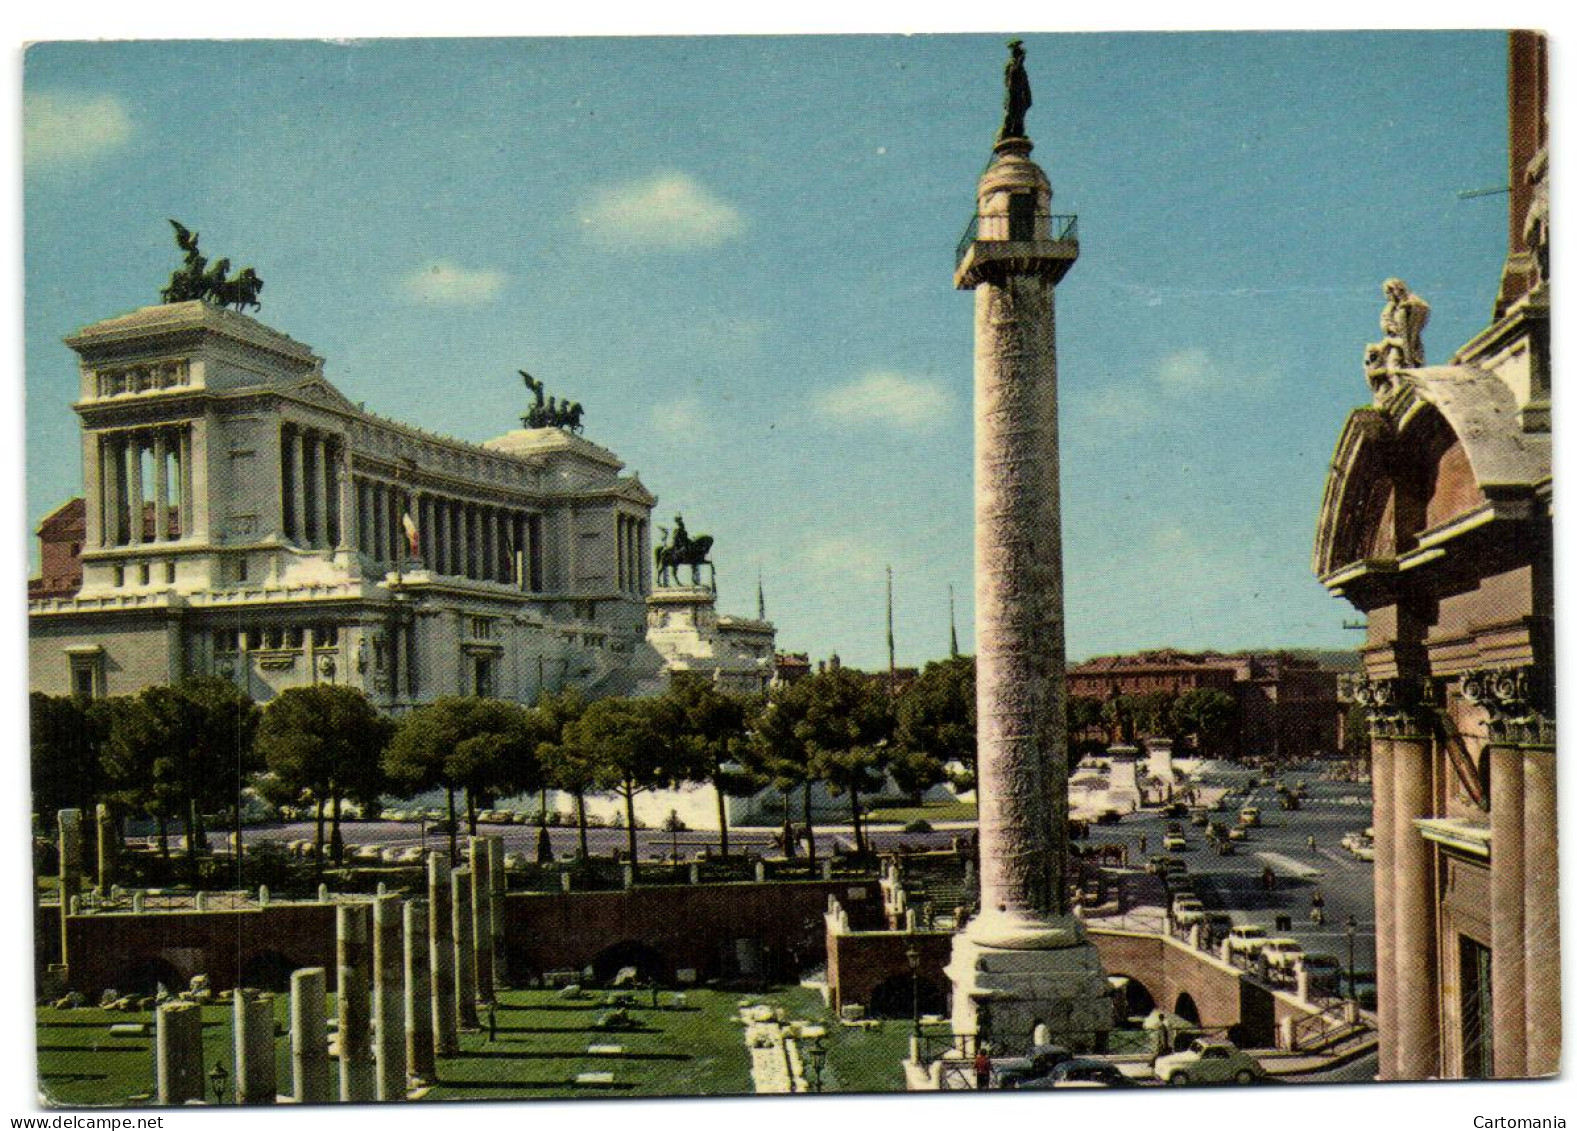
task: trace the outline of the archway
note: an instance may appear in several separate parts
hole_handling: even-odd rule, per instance
[[[1125,974],[1114,974],[1109,980],[1115,985],[1120,983],[1122,1016],[1118,1018],[1119,1025],[1134,1019],[1141,1021],[1157,1008],[1157,1002],[1153,995],[1145,985],[1133,976]]]
[[[598,984],[606,985],[612,982],[621,970],[628,967],[633,967],[640,982],[667,982],[672,978],[669,964],[660,951],[647,944],[631,940],[626,940],[605,949],[598,954],[592,963],[594,979]]]
[[[1179,994],[1173,1010],[1174,1013],[1195,1025],[1199,1025],[1201,1021],[1199,1010],[1190,994],[1185,991]]]
[[[278,993],[290,990],[290,981],[292,973],[301,967],[300,963],[279,951],[265,950],[251,956],[239,970],[238,986]]]
[[[168,992],[175,993],[186,988],[187,983],[177,968],[167,960],[156,956],[142,956],[118,969],[106,988],[112,988],[122,995],[144,996],[156,994],[161,986]]]
[[[948,989],[934,979],[923,976],[913,980],[906,974],[891,976],[877,984],[872,990],[866,1012],[873,1017],[895,1020],[911,1018],[916,1004],[921,1015],[932,1014],[945,1015],[948,1011]]]

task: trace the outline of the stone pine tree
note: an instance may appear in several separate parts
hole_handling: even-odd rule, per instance
[[[804,715],[798,727],[807,752],[812,776],[827,785],[830,794],[848,796],[857,853],[864,854],[868,849],[863,819],[862,797],[878,791],[883,783],[893,732],[892,700],[881,680],[840,667],[801,680],[806,698]]]
[[[955,788],[965,791],[975,788],[976,742],[975,665],[973,656],[957,656],[927,664],[918,677],[903,691],[896,702],[894,778],[899,786],[916,793],[944,779],[950,767]]]
[[[802,814],[810,866],[814,869],[817,857],[812,790],[814,783],[809,754],[801,730],[809,700],[806,687],[810,680],[803,679],[786,686],[774,689],[760,705],[752,724],[751,737],[744,749],[751,769],[771,782],[784,798],[785,825],[788,821],[789,796],[796,790],[801,791],[803,802]]]
[[[677,740],[680,724],[673,704],[664,698],[648,699],[602,699],[590,704],[580,719],[566,727],[563,743],[577,752],[577,757],[592,770],[597,786],[618,795],[623,802],[628,854],[632,865],[638,860],[637,825],[634,804],[638,794],[672,785],[678,778]]]
[[[78,696],[53,696],[34,691],[30,696],[30,778],[33,809],[47,828],[60,808],[78,808],[90,813],[97,802],[108,800],[109,787],[101,761],[102,748],[107,738],[109,707],[107,700],[93,700]]]
[[[557,692],[545,692],[532,709],[539,737],[537,756],[544,775],[544,784],[571,796],[575,800],[578,835],[578,852],[581,859],[589,858],[588,827],[585,799],[587,791],[595,785],[594,769],[581,758],[579,751],[565,744],[565,730],[585,713],[587,701],[578,689],[568,688]],[[543,818],[546,822],[546,806],[544,798]]]
[[[1178,734],[1192,737],[1200,754],[1204,756],[1219,756],[1226,752],[1237,722],[1238,712],[1237,701],[1230,694],[1211,688],[1195,688],[1178,697],[1172,708],[1173,727]]]
[[[393,728],[392,722],[380,714],[360,690],[344,686],[322,685],[285,690],[265,707],[256,745],[271,776],[271,789],[277,801],[308,801],[315,808],[315,859],[320,876],[325,858],[325,822],[332,822],[332,833],[328,840],[336,865],[343,863],[343,842],[340,832],[341,807],[343,800],[374,801],[383,787],[382,756]]]
[[[729,855],[728,797],[754,793],[763,784],[760,776],[750,773],[745,766],[746,726],[753,712],[747,697],[717,689],[713,682],[691,673],[675,673],[667,694],[679,727],[676,752],[683,764],[679,772],[688,780],[709,783],[716,793],[721,855]]]

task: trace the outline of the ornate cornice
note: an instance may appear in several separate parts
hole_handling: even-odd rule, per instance
[[[1429,733],[1430,729],[1427,721],[1431,688],[1427,682],[1413,678],[1402,677],[1377,680],[1361,679],[1354,688],[1354,700],[1365,708],[1371,735],[1384,737],[1407,736]]]
[[[1475,669],[1462,673],[1459,684],[1459,691],[1463,699],[1482,708],[1486,712],[1488,733],[1494,741],[1526,745],[1553,745],[1555,738],[1555,720],[1552,685],[1547,670],[1535,667]]]

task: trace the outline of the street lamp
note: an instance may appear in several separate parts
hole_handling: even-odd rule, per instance
[[[810,1045],[808,1052],[813,1075],[812,1088],[813,1092],[820,1093],[822,1089],[822,1073],[827,1057],[827,1050],[821,1037],[817,1036]]]
[[[910,942],[905,951],[905,955],[911,975],[911,996],[913,1032],[918,1037],[919,1029],[918,975],[921,957],[917,944]]]
[[[228,1073],[221,1062],[217,1061],[208,1075],[213,1091],[215,1104],[222,1104],[227,1080]]]
[[[1355,972],[1355,937],[1357,926],[1357,921],[1355,915],[1349,915],[1346,924],[1346,931],[1348,947],[1348,969],[1349,997],[1356,1003]]]

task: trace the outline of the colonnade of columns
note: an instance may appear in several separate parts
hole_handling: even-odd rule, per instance
[[[465,501],[409,489],[377,479],[356,477],[353,490],[360,551],[376,562],[404,562],[417,557],[434,573],[515,585],[525,591],[539,591],[543,588],[541,516],[514,507]],[[412,554],[405,525],[407,515],[415,526],[418,553]]]
[[[638,596],[644,594],[648,589],[645,567],[648,556],[648,533],[645,521],[627,515],[617,515],[616,520],[616,549],[618,586],[620,591]]]
[[[281,518],[284,535],[303,548],[348,548],[350,532],[345,529],[344,483],[348,477],[347,456],[343,440],[336,436],[285,422],[281,427]]]
[[[87,539],[98,548],[174,541],[193,533],[192,437],[189,424],[119,430],[93,434],[88,465],[88,489],[95,511],[89,516]]]

